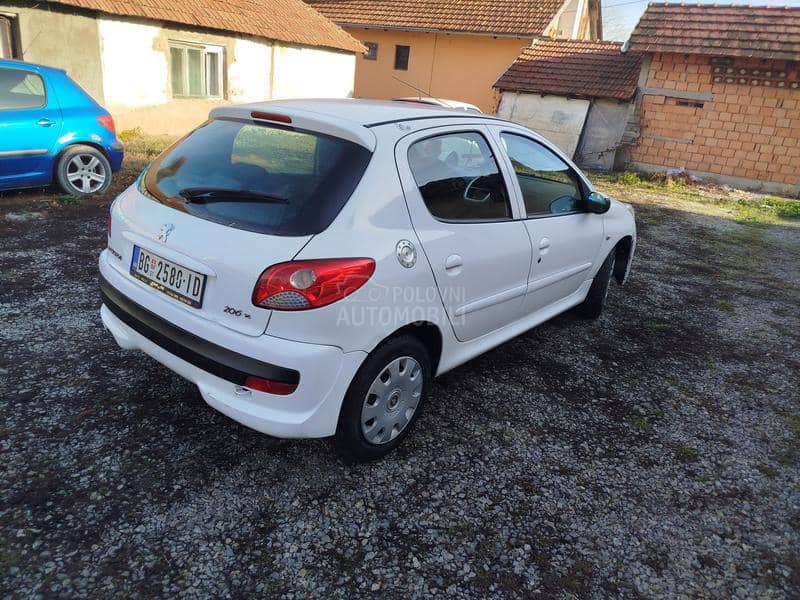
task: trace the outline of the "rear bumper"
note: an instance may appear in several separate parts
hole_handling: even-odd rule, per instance
[[[121,142],[116,141],[106,148],[106,150],[113,173],[119,171],[122,165],[124,157],[124,147]]]
[[[240,338],[241,344],[218,344],[178,327],[137,303],[120,290],[124,281],[110,281],[101,275],[101,291],[103,298],[100,317],[121,348],[141,350],[176,373],[196,384],[203,398],[209,405],[246,426],[273,436],[287,438],[326,437],[335,433],[342,401],[351,380],[365,356],[362,352],[343,353],[338,347],[300,343],[264,335],[254,338],[226,330],[229,342]],[[255,375],[289,383],[299,382],[295,392],[285,397],[246,389],[240,386],[248,374]],[[222,326],[208,322],[209,331]]]

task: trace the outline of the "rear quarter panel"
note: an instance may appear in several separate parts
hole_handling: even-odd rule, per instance
[[[97,121],[98,117],[110,114],[64,73],[59,71],[51,71],[50,80],[52,84],[53,92],[57,97],[61,110],[63,121],[62,133],[57,145],[53,150],[53,156],[57,157],[68,146],[78,144],[88,144],[102,148],[111,162],[112,170],[117,171],[121,166],[123,157],[122,146],[118,141],[115,134],[108,130]]]

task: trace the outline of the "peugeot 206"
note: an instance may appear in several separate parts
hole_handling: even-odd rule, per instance
[[[637,242],[633,208],[601,194],[564,154],[540,135],[511,122],[472,112],[408,103],[349,100],[274,101],[212,110],[209,120],[166,150],[111,206],[108,222],[108,246],[99,259],[103,323],[122,348],[140,350],[195,384],[208,404],[246,426],[279,438],[332,437],[339,451],[352,461],[378,458],[400,445],[418,419],[433,378],[571,308],[593,319],[603,310],[610,281],[625,282]]]

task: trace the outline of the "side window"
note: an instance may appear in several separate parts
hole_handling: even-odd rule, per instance
[[[38,74],[22,70],[0,68],[0,110],[18,109],[30,109],[43,107],[46,103],[45,85],[43,79]]]
[[[377,60],[378,54],[378,43],[372,42],[364,42],[364,46],[366,47],[366,52],[363,53],[363,58],[366,60]]]
[[[171,82],[173,97],[222,98],[223,94],[223,62],[224,49],[220,46],[209,46],[173,41],[169,41],[169,54]]]
[[[410,51],[410,47],[405,45],[395,45],[395,55],[394,70],[408,70],[409,66]]]
[[[503,133],[501,137],[517,176],[522,193],[528,217],[539,217],[573,212],[581,210],[582,198],[581,186],[577,177],[571,168],[555,154],[541,144],[529,139],[515,134]]]
[[[511,219],[511,212],[506,187],[488,143],[481,134],[474,132],[464,132],[437,136],[415,142],[409,149],[408,157],[409,165],[423,199],[429,211],[434,217],[448,221],[491,221]]]

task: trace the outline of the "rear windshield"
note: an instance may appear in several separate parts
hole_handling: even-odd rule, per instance
[[[143,180],[144,191],[157,200],[201,218],[236,228],[276,235],[299,236],[319,233],[328,227],[352,194],[367,166],[372,153],[361,146],[342,139],[316,133],[239,121],[218,119],[207,122],[164,153],[149,168]]]

